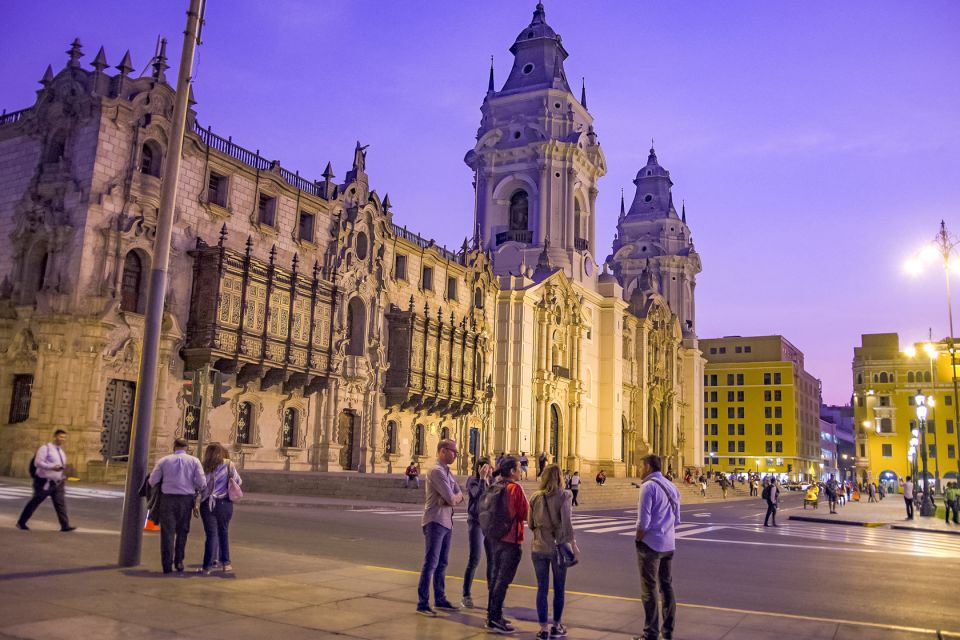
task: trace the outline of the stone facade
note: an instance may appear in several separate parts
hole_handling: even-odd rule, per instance
[[[400,471],[410,459],[428,460],[440,438],[448,434],[461,442],[461,472],[481,453],[547,451],[567,468],[633,475],[639,456],[652,451],[666,456],[675,469],[695,463],[702,445],[700,422],[702,363],[692,322],[694,277],[701,268],[684,223],[681,243],[660,225],[645,232],[671,236],[659,243],[672,262],[651,262],[659,276],[681,274],[684,287],[659,289],[635,273],[636,257],[623,251],[624,227],[601,274],[597,264],[596,197],[606,166],[584,95],[573,97],[561,66],[566,53],[539,6],[512,49],[517,61],[503,89],[495,91],[492,73],[476,144],[465,159],[476,177],[477,207],[473,241],[452,252],[394,223],[389,200],[370,188],[365,147],[357,144],[351,169],[337,182],[331,165],[313,182],[201,126],[191,105],[176,207],[152,452],[165,453],[174,435],[227,443],[244,468],[378,472]],[[174,97],[162,48],[147,77],[133,78],[129,53],[111,73],[102,48],[87,70],[79,41],[71,45],[67,66],[56,74],[48,67],[34,106],[0,117],[0,425],[0,473],[24,474],[31,451],[56,426],[71,431],[69,450],[80,474],[97,479],[121,472],[128,448],[163,167]]]

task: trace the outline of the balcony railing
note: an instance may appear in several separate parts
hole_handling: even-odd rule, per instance
[[[460,257],[456,253],[438,245],[434,240],[425,238],[407,229],[396,224],[393,224],[393,231],[397,237],[401,238],[418,246],[423,249],[430,247],[435,247],[440,254],[446,259],[456,262],[461,262]]]
[[[587,251],[589,248],[589,241],[584,238],[574,238],[574,244],[575,250],[580,251]]]
[[[21,110],[8,113],[4,110],[0,116],[0,126],[2,126],[15,123],[21,120],[32,108],[26,108]]]
[[[510,230],[497,233],[496,238],[496,244],[499,245],[510,241],[514,241],[528,244],[532,242],[532,230]]]

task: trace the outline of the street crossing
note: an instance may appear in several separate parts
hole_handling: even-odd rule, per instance
[[[95,489],[80,487],[72,487],[67,483],[66,490],[66,495],[68,499],[75,500],[98,499],[122,499],[124,495],[123,491],[115,490]],[[0,500],[28,500],[32,495],[32,487],[24,485],[16,485],[0,484]]]
[[[806,548],[844,552],[883,553],[935,557],[949,559],[960,559],[960,536],[882,528],[855,527],[809,523],[788,523],[766,528],[759,524],[716,522],[698,520],[677,525],[675,538],[679,541],[711,542],[746,545]],[[573,528],[579,534],[635,536],[636,517],[597,515],[574,513]],[[375,515],[414,519],[422,517],[423,510],[361,509],[356,511]],[[465,513],[459,512],[454,515],[454,521],[465,522],[467,517]]]

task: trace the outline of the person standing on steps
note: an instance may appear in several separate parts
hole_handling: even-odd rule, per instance
[[[762,497],[767,502],[767,510],[764,522],[765,527],[770,526],[769,523],[772,517],[772,526],[777,528],[776,519],[776,514],[778,507],[780,495],[780,489],[777,479],[774,477],[765,480]]]
[[[675,623],[676,604],[672,583],[672,562],[675,550],[675,528],[680,522],[680,496],[676,487],[661,475],[661,458],[655,454],[642,457],[640,467],[641,483],[635,539],[638,563],[641,576],[641,600],[643,604],[645,623],[643,635],[634,636],[634,640],[672,640]]]
[[[572,494],[572,506],[579,506],[578,500],[578,496],[580,488],[581,483],[581,479],[578,471],[575,471],[570,479],[570,490]]]
[[[491,584],[491,543],[484,535],[479,523],[479,511],[481,498],[491,484],[493,470],[488,457],[484,456],[477,459],[475,466],[475,472],[467,481],[466,487],[468,500],[467,515],[469,554],[464,577],[463,593],[461,605],[465,608],[471,609],[475,607],[472,597],[472,585],[475,573],[480,560],[481,552],[484,552],[486,560],[486,576],[487,584]]]
[[[448,562],[453,523],[453,509],[463,501],[463,494],[450,467],[458,455],[457,444],[453,439],[443,439],[437,445],[437,464],[426,474],[424,513],[422,519],[422,528],[425,539],[425,556],[418,587],[418,602],[416,613],[434,618],[437,612],[429,605],[430,585],[432,580],[435,608],[447,611],[456,611],[460,609],[445,597],[445,572]]]
[[[29,530],[27,523],[37,508],[47,497],[51,498],[62,532],[72,532],[77,528],[70,524],[66,508],[65,497],[66,455],[63,448],[68,433],[62,429],[58,429],[54,432],[52,441],[39,447],[31,463],[31,475],[33,482],[33,496],[24,507],[16,523],[18,529]]]

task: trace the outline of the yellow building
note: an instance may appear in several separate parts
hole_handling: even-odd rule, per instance
[[[703,463],[705,468],[728,472],[755,472],[785,475],[789,480],[804,480],[819,477],[820,453],[819,408],[820,402],[819,381],[804,369],[804,357],[801,351],[781,336],[740,337],[733,336],[716,339],[701,339],[700,347],[707,361],[704,377]]]
[[[956,413],[953,379],[950,370],[950,358],[946,343],[938,342],[913,344],[901,349],[897,333],[863,334],[860,346],[854,348],[853,372],[854,386],[854,417],[857,428],[857,476],[865,481],[883,482],[889,489],[897,486],[897,480],[922,471],[922,456],[916,458],[916,472],[910,455],[912,437],[920,439],[916,395],[924,395],[928,414],[925,420],[929,477],[936,483],[957,479],[957,450]]]

